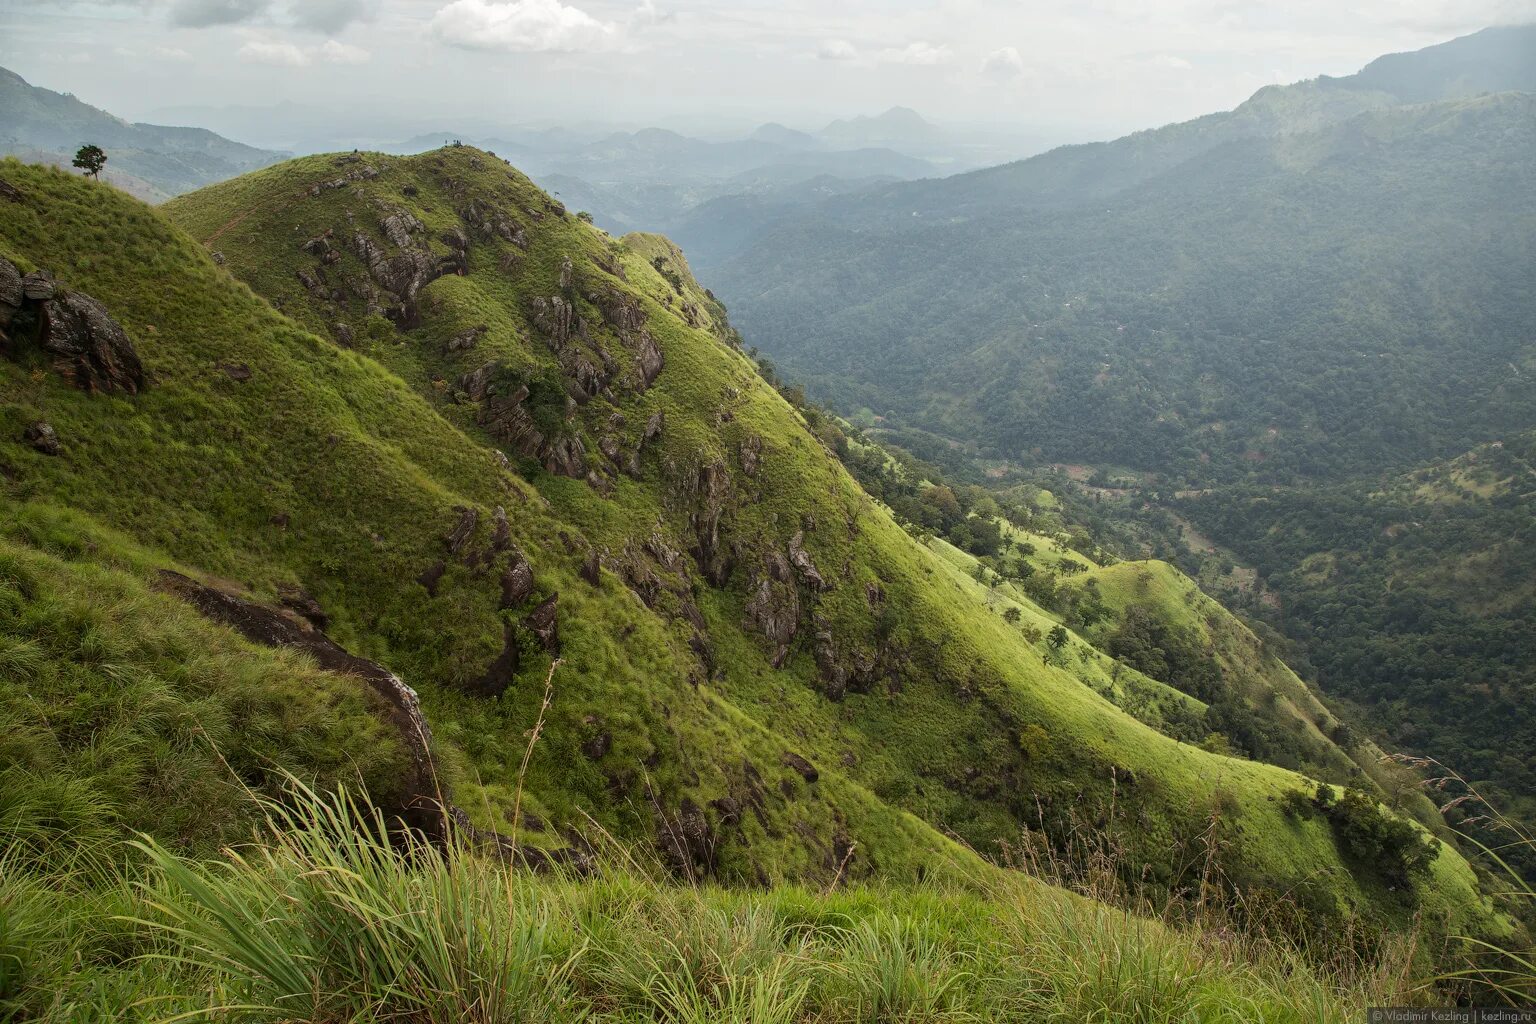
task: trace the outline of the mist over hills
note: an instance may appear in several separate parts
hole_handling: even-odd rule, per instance
[[[1517,557],[1536,496],[1503,473],[1444,505],[1404,487],[1402,478],[1445,479],[1447,465],[1526,435],[1536,423],[1536,94],[1536,26],[1490,29],[1415,53],[1386,56],[1354,75],[1263,89],[1232,111],[950,178],[883,186],[788,210],[715,203],[678,234],[746,333],[785,372],[847,413],[925,445],[946,441],[1003,482],[1075,466],[1105,521],[1136,522],[1129,545],[1163,552],[1293,639],[1333,694],[1357,701],[1399,740],[1475,775],[1516,802],[1526,790],[1527,770],[1500,754],[1500,742],[1529,728],[1536,685],[1522,637],[1529,628]],[[1508,730],[1489,738],[1483,687],[1496,689]],[[1260,568],[1265,598],[1230,574],[1234,564]],[[1222,548],[1187,547],[1187,527],[1217,538]]]

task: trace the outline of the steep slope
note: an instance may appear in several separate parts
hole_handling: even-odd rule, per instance
[[[1530,424],[1533,416],[1530,271],[1536,257],[1536,96],[1512,94],[1371,113],[1320,131],[1233,142],[1089,208],[932,222],[909,211],[874,228],[846,228],[823,206],[746,245],[735,262],[706,278],[732,305],[742,326],[780,366],[850,411],[864,405],[911,425],[981,445],[993,457],[1121,466],[1162,472],[1175,484],[1251,478],[1274,482],[1343,475],[1445,455]]]
[[[130,123],[66,94],[34,86],[12,72],[0,67],[0,154],[67,167],[79,147],[90,142],[106,149],[109,158],[104,178],[147,201],[156,201],[275,162],[284,155],[233,142],[205,129]]]
[[[561,856],[580,856],[579,830],[593,820],[624,841],[651,840],[679,874],[735,880],[973,873],[980,862],[948,834],[988,856],[1032,819],[1050,834],[1077,812],[1120,834],[1148,875],[1177,887],[1214,818],[1227,877],[1251,891],[1300,889],[1314,914],[1474,923],[1481,912],[1471,869],[1448,847],[1411,879],[1358,854],[1330,819],[1285,811],[1314,784],[1286,770],[1182,745],[1120,711],[944,578],[945,568],[868,499],[731,342],[729,326],[662,239],[606,239],[489,155],[460,147],[405,160],[371,155],[296,160],[176,201],[167,210],[191,235],[113,192],[62,174],[7,163],[0,252],[24,271],[47,267],[59,275],[52,299],[28,298],[10,324],[1,449],[8,512],[47,520],[65,505],[171,563],[269,601],[303,588],[337,643],[394,671],[419,690],[442,770],[471,818]],[[102,353],[54,372],[62,337],[33,327],[86,300],[98,302],[136,348],[144,373],[98,377]],[[98,542],[65,541],[75,561],[99,561]],[[526,780],[519,769],[534,721],[543,722]]]

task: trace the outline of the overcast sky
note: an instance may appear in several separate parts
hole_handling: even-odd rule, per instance
[[[173,108],[294,104],[366,120],[384,114],[446,128],[469,123],[554,123],[579,120],[726,129],[773,119],[801,127],[903,103],[940,122],[1065,127],[1091,135],[1148,127],[1232,106],[1264,84],[1351,72],[1381,53],[1417,48],[1487,26],[1536,20],[1536,0],[1087,0],[1057,3],[952,0],[0,0],[0,63],[39,85],[65,91],[131,119],[153,119]]]

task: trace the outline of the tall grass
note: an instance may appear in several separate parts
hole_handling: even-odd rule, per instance
[[[1348,971],[1313,965],[1280,944],[1157,921],[1024,879],[997,881],[984,891],[937,887],[848,887],[832,892],[792,886],[760,891],[675,885],[639,856],[585,878],[532,874],[460,849],[389,845],[381,821],[344,793],[323,795],[295,784],[288,800],[264,803],[265,826],[254,842],[212,859],[189,858],[146,838],[135,844],[143,866],[64,891],[51,879],[10,871],[0,883],[0,1019],[72,1020],[89,1004],[89,1019],[296,1022],[410,1021],[414,1024],[509,1024],[513,1022],[773,1022],[1178,1021],[1328,1022],[1360,1020],[1364,1005],[1413,999],[1391,965]]]

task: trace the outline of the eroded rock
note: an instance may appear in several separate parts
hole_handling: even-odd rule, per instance
[[[558,656],[560,649],[557,612],[559,595],[555,592],[538,605],[524,620],[524,625],[538,640],[541,645],[548,653]]]
[[[83,293],[74,292],[40,303],[40,341],[43,348],[53,356],[56,369],[86,391],[138,393],[147,383],[142,363],[124,331],[99,302]]]
[[[39,421],[30,425],[24,430],[23,437],[36,450],[42,454],[49,456],[59,456],[63,454],[63,446],[54,428],[48,423],[44,421]]]
[[[781,756],[781,763],[798,773],[808,782],[816,782],[819,778],[819,772],[812,763],[797,753],[786,751]]]

